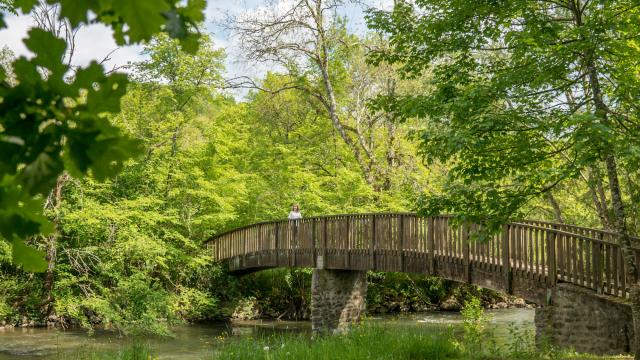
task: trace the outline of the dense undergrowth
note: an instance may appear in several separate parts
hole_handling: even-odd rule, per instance
[[[406,312],[418,312],[439,309],[446,301],[447,310],[460,310],[468,298],[479,298],[484,308],[499,304],[506,307],[513,298],[493,291],[450,281],[438,277],[401,273],[392,273],[370,272],[368,276],[367,309],[368,314],[394,314]],[[224,312],[229,316],[241,319],[274,318],[297,320],[309,320],[311,303],[310,295],[312,269],[272,269],[248,275],[239,280],[238,289],[241,298],[229,303]]]

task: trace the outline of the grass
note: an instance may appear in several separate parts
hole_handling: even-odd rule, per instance
[[[307,359],[311,360],[338,359],[344,360],[377,359],[417,359],[453,359],[460,358],[461,353],[453,343],[451,333],[439,334],[423,329],[412,330],[403,327],[401,332],[398,328],[388,326],[368,325],[358,328],[342,336],[324,336],[313,340],[302,334],[287,334],[265,338],[249,338],[233,339],[224,343],[219,352],[214,358],[222,360],[243,359]]]
[[[89,347],[74,351],[73,353],[59,353],[55,358],[59,360],[150,360],[158,358],[153,356],[150,347],[146,344],[135,341],[134,340],[130,345],[114,350],[99,350]]]
[[[313,339],[307,334],[284,333],[268,336],[220,337],[218,343],[213,345],[213,355],[206,357],[211,360],[296,360],[300,359],[317,360],[437,360],[445,359],[458,360],[543,360],[588,359],[594,360],[611,359],[630,359],[630,357],[602,357],[579,354],[568,351],[561,351],[549,346],[535,347],[532,333],[525,331],[521,331],[514,327],[510,329],[510,342],[499,345],[490,332],[483,332],[479,337],[476,333],[469,339],[469,333],[460,328],[446,327],[430,324],[411,325],[389,322],[383,324],[366,322],[343,336],[323,336]],[[56,358],[60,360],[148,360],[157,359],[158,355],[144,342],[132,341],[129,345],[115,350],[99,351],[88,347],[72,353],[62,353]]]
[[[298,359],[321,360],[430,360],[450,359],[493,360],[545,360],[568,359],[631,359],[627,357],[603,357],[584,355],[568,351],[562,351],[549,347],[536,348],[533,344],[533,339],[529,339],[525,345],[521,342],[523,335],[519,335],[518,344],[509,343],[502,346],[498,345],[489,333],[485,334],[480,346],[470,346],[465,342],[464,335],[455,334],[451,328],[435,327],[431,325],[417,326],[413,325],[365,324],[342,336],[325,336],[315,339],[299,334],[287,334],[265,338],[243,338],[226,340],[213,358],[217,360],[242,360],[246,359],[267,360],[291,360]]]

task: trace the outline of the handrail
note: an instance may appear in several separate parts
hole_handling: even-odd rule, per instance
[[[293,220],[286,219],[268,220],[249,224],[238,228],[234,228],[215,235],[204,241],[203,245],[205,245],[219,237],[220,237],[229,233],[244,229],[253,227],[258,225],[276,223],[287,223],[291,221],[305,220],[324,219],[334,218],[346,216],[370,216],[374,215],[378,216],[391,215],[410,215],[417,216],[417,213],[407,212],[381,212],[377,213],[360,213],[350,214],[346,213],[342,214],[336,214],[320,215],[302,218],[303,219]],[[451,215],[440,215],[443,216],[453,216]]]
[[[519,224],[531,226],[536,223],[559,227],[567,227],[587,231],[594,231],[613,236],[617,236],[617,233],[610,230],[583,227],[575,225],[539,220],[523,220],[521,221],[511,222],[514,224]],[[305,220],[326,219],[347,216],[372,216],[399,215],[420,216],[414,212],[386,212],[372,213],[357,213],[353,214],[345,213],[338,214],[318,215],[304,218],[299,220]],[[279,219],[274,220],[267,220],[249,224],[238,228],[233,228],[212,236],[203,243],[204,245],[226,234],[259,225],[275,223],[286,223],[297,220]],[[640,237],[632,235],[630,239],[640,242]],[[438,215],[438,217],[452,217],[455,215],[448,214],[443,215]],[[552,229],[554,228],[549,228],[539,227],[542,229]]]

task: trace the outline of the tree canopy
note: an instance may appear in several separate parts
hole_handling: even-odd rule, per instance
[[[103,180],[118,173],[126,160],[138,153],[140,143],[125,136],[109,122],[105,115],[120,112],[120,99],[125,94],[128,80],[126,75],[119,73],[107,74],[102,65],[95,61],[85,68],[73,69],[63,61],[69,44],[51,31],[35,28],[30,30],[24,44],[35,55],[32,59],[22,56],[11,63],[13,78],[9,77],[4,67],[0,67],[0,151],[6,155],[0,161],[0,236],[13,246],[13,261],[31,271],[44,271],[46,267],[43,254],[25,245],[24,238],[53,231],[52,225],[42,213],[44,201],[56,182],[59,175],[66,171],[77,178],[89,172],[96,180]],[[59,18],[75,28],[83,24],[102,23],[113,28],[114,38],[118,44],[132,44],[150,40],[155,33],[164,32],[180,41],[184,50],[193,53],[198,47],[197,26],[204,18],[205,1],[115,1],[96,2],[50,1],[46,3],[59,6]],[[34,10],[38,0],[18,0],[10,2],[3,1],[0,16],[0,29],[6,26],[3,20],[4,10],[28,13]]]
[[[374,11],[369,14],[369,25],[388,38],[390,48],[372,52],[369,59],[373,64],[394,63],[405,77],[415,77],[427,73],[433,91],[405,96],[378,97],[377,105],[393,113],[398,119],[427,118],[428,128],[420,134],[420,151],[429,163],[441,162],[450,169],[446,189],[437,194],[425,194],[422,206],[428,213],[451,212],[495,228],[507,220],[522,217],[525,205],[541,195],[576,179],[585,180],[583,186],[595,189],[602,180],[598,175],[608,156],[613,155],[629,177],[628,187],[636,190],[637,160],[638,119],[636,110],[638,76],[630,76],[629,70],[638,67],[638,9],[629,1],[599,2],[572,2],[536,1],[478,2],[471,8],[466,1],[441,2],[435,1],[398,2],[392,12]],[[606,220],[613,216],[602,201],[597,201],[601,217]],[[611,219],[604,226],[613,227]]]

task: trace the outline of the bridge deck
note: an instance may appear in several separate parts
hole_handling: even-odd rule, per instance
[[[309,218],[293,221],[280,221],[259,223],[225,233],[210,240],[206,245],[216,260],[226,260],[231,271],[250,271],[254,269],[274,267],[319,267],[333,269],[391,271],[431,274],[484,287],[505,291],[539,303],[545,300],[548,288],[553,288],[557,282],[566,282],[592,289],[596,292],[621,297],[628,297],[628,285],[622,253],[611,232],[568,225],[536,221],[526,221],[504,225],[501,233],[491,237],[485,242],[473,241],[478,225],[454,225],[449,216],[421,217],[408,213],[397,214],[370,214],[340,215]],[[634,249],[638,255],[640,249]]]

